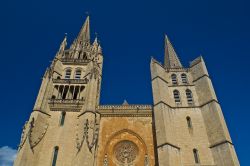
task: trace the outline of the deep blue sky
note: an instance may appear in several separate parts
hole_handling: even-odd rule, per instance
[[[63,0],[42,0],[38,1],[30,0],[13,0],[0,2],[1,35],[0,46],[1,63],[0,67],[1,75],[1,86],[0,98],[1,104],[0,129],[1,133],[0,140],[0,147],[9,146],[16,148],[19,142],[23,124],[29,117],[41,83],[41,78],[54,56],[66,31],[71,42],[76,36],[86,16],[84,13],[88,10],[91,14],[91,28],[92,38],[97,31],[103,48],[104,56],[104,63],[101,100],[101,104],[120,104],[125,98],[130,103],[152,104],[152,99],[149,62],[152,56],[163,63],[163,57],[164,33],[167,33],[175,48],[182,62],[185,66],[196,57],[202,54],[205,60],[227,123],[234,144],[240,161],[242,165],[249,165],[250,137],[249,121],[250,111],[249,107],[250,79],[249,75],[250,69],[250,51],[249,47],[250,31],[250,3],[246,0],[205,0],[176,1],[162,0],[128,0],[124,1],[114,0],[99,1],[95,0],[74,0],[69,1]]]

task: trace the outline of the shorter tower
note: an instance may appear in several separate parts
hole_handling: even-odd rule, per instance
[[[190,63],[188,68],[183,67],[167,35],[165,38],[165,48],[164,67],[154,59],[151,60],[151,70],[153,97],[154,105],[153,105],[156,136],[158,160],[160,166],[201,165],[234,166],[238,166],[239,164],[225,121],[208,73],[203,58],[199,57]]]

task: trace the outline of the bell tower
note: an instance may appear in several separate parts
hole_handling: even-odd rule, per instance
[[[30,118],[24,125],[20,143],[16,160],[14,166],[24,166],[65,165],[84,166],[95,165],[96,145],[98,140],[100,116],[96,109],[99,104],[101,80],[103,60],[102,49],[97,39],[91,44],[90,35],[90,20],[88,16],[78,35],[69,48],[67,48],[67,37],[64,38],[56,55],[50,66],[47,69],[42,79],[42,82],[33,111],[30,116]]]
[[[172,44],[167,36],[165,36],[165,50],[164,65],[162,65],[154,59],[151,60],[151,70],[153,97],[153,105],[155,128],[156,141],[157,143],[156,147],[158,155],[158,161],[160,166],[200,165],[207,165],[212,166],[216,165],[221,166],[239,166],[239,162],[231,139],[218,101],[204,61],[202,57],[197,58],[191,62],[188,68],[183,67]]]

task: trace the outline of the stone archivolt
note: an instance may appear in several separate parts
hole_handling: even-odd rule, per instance
[[[110,166],[122,165],[141,166],[141,164],[145,165],[148,161],[145,161],[145,157],[146,158],[148,153],[147,151],[147,147],[145,143],[141,137],[136,133],[130,130],[126,129],[119,131],[112,135],[109,139],[106,145],[105,150],[105,155],[104,153],[103,158],[104,166],[106,162]]]

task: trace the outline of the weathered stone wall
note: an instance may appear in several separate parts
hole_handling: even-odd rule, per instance
[[[134,166],[142,166],[147,165],[146,163],[151,166],[155,165],[154,148],[153,134],[152,127],[152,110],[143,110],[137,111],[139,110],[116,110],[114,107],[113,114],[114,115],[105,113],[107,110],[101,112],[102,115],[100,125],[101,126],[100,130],[98,146],[97,161],[97,166],[103,166],[105,158],[108,162],[109,166],[113,166],[120,165],[122,162],[116,156],[118,152],[121,158],[125,158],[125,154],[120,151],[116,150],[116,145],[123,141],[128,141],[134,143],[138,149],[138,152],[136,152],[136,157],[132,162]],[[143,111],[148,112],[142,116]],[[120,106],[125,108],[130,106]],[[132,151],[129,155],[133,155]],[[127,111],[128,113],[123,113]]]

